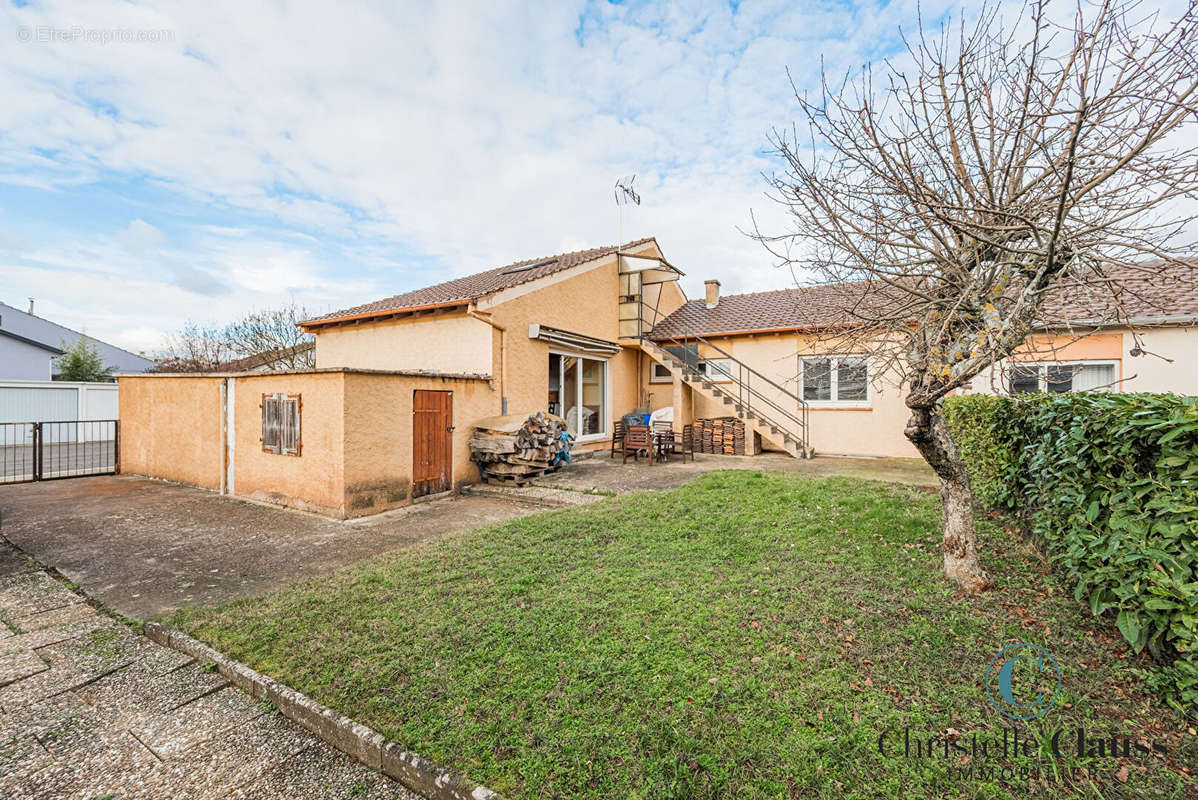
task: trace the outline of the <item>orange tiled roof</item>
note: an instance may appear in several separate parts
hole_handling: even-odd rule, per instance
[[[650,237],[619,245],[614,245],[524,260],[442,283],[313,318],[301,323],[305,326],[317,326],[324,323],[345,319],[366,318],[405,310],[441,306],[472,301],[492,293],[526,283],[617,252],[639,247],[655,241]]]
[[[715,308],[707,308],[703,300],[689,301],[656,325],[650,335],[652,339],[663,340],[686,334],[708,336],[719,334],[777,330],[814,329],[859,323],[860,319],[847,312],[854,304],[870,298],[863,282],[848,282],[721,297]],[[1053,288],[1043,303],[1041,316],[1045,323],[1092,322],[1110,323],[1131,318],[1172,317],[1198,314],[1198,265],[1182,266],[1154,262],[1132,267],[1110,267],[1105,270],[1105,280],[1067,281]],[[875,291],[885,293],[880,285]]]

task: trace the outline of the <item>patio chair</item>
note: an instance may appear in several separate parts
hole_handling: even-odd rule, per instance
[[[634,462],[638,461],[639,453],[643,451],[648,457],[650,465],[654,457],[654,444],[649,426],[628,426],[624,436],[622,449],[623,457],[623,463],[626,463],[629,453],[633,454]]]
[[[683,463],[685,463],[687,454],[693,463],[694,459],[694,426],[691,424],[686,424],[682,426],[682,432],[673,440],[672,447],[674,453],[681,454]]]
[[[614,421],[614,429],[610,449],[610,454],[609,458],[614,458],[614,455],[622,450],[627,426],[623,419]]]
[[[656,453],[660,460],[667,460],[673,450],[674,436],[673,424],[669,421],[659,420],[652,423],[652,431],[654,442],[656,446]]]

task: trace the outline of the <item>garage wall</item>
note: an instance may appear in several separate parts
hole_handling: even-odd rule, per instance
[[[344,453],[345,506],[348,517],[371,514],[407,504],[411,499],[413,467],[413,394],[416,389],[453,392],[453,419],[452,488],[478,481],[478,470],[471,460],[468,443],[475,420],[500,414],[499,394],[488,381],[462,378],[398,376],[347,373],[345,395],[346,431]]]
[[[478,481],[478,470],[470,459],[469,441],[474,421],[500,413],[499,394],[486,379],[404,375],[337,370],[328,372],[246,374],[197,377],[167,376],[121,377],[121,471],[182,482],[250,499],[342,518],[371,514],[411,503],[413,392],[418,389],[453,391],[453,488]],[[301,448],[298,457],[263,451],[261,444],[262,395],[279,393],[301,396]],[[221,415],[221,383],[227,386],[231,446],[226,451]]]
[[[120,466],[122,472],[147,475],[218,490],[221,485],[223,458],[221,435],[221,379],[217,377],[159,377],[126,375],[120,378]]]
[[[234,495],[339,517],[345,517],[344,460],[345,419],[344,409],[345,372],[247,375],[228,378],[233,409],[234,445],[232,453],[231,488]],[[262,395],[275,393],[299,395],[301,400],[301,448],[298,457],[263,451],[261,441]]]

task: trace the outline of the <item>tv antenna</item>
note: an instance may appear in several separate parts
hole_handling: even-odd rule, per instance
[[[622,206],[631,203],[639,206],[641,199],[638,193],[634,190],[633,185],[637,175],[633,175],[618,179],[615,184],[615,198],[617,206]]]
[[[617,206],[618,230],[617,248],[623,244],[622,221],[622,207],[630,204],[640,206],[641,198],[633,187],[636,178],[636,174],[617,179],[615,183],[614,192],[615,201]]]

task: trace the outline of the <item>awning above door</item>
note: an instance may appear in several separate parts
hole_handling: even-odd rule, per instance
[[[614,355],[622,349],[617,343],[535,323],[529,325],[529,338],[538,340],[585,353],[608,356]]]

